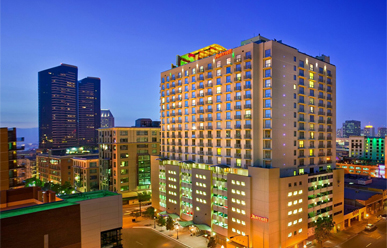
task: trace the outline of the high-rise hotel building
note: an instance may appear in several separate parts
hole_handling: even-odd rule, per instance
[[[340,229],[343,221],[344,186],[343,171],[335,168],[336,92],[335,67],[327,56],[312,57],[278,41],[259,36],[242,42],[240,47],[228,50],[218,45],[212,45],[188,54],[177,57],[177,65],[161,74],[160,95],[161,133],[161,157],[152,159],[152,177],[153,205],[158,209],[177,214],[183,219],[194,223],[207,225],[219,242],[230,247],[241,245],[259,247],[299,247],[305,244],[305,240],[314,233],[314,222],[318,217],[331,215],[336,224],[336,228]]]

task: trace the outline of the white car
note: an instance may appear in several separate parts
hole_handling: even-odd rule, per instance
[[[382,214],[378,216],[378,218],[386,220],[387,218],[387,214]]]
[[[372,231],[376,229],[376,226],[372,224],[367,224],[367,226],[365,228],[366,231]]]

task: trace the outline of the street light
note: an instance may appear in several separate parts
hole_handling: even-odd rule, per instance
[[[367,224],[369,224],[369,217],[368,219],[369,215],[370,214],[366,214]]]
[[[243,235],[235,235],[230,237],[230,239],[231,239],[238,236],[247,236],[248,242],[248,246],[246,247],[250,247],[249,239],[249,235],[245,235],[247,234]]]
[[[178,225],[175,225],[175,228],[177,232],[177,239],[179,239],[178,234],[178,227],[179,229]]]
[[[156,224],[155,226],[156,218],[155,216],[154,219],[154,229],[156,229]]]

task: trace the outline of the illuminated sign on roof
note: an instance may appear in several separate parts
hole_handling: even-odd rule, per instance
[[[232,53],[232,49],[230,49],[226,51],[218,54],[216,54],[215,59],[217,59],[223,56],[228,55]]]

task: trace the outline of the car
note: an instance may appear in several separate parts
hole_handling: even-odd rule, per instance
[[[382,214],[378,216],[379,219],[383,219],[386,220],[387,218],[387,214]]]
[[[375,225],[371,224],[367,224],[365,228],[365,231],[372,231],[376,229],[377,227]]]

